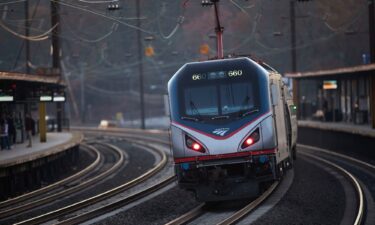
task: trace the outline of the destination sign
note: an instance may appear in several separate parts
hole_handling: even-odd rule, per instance
[[[243,71],[241,70],[233,70],[229,71],[219,71],[203,73],[197,73],[192,75],[192,80],[196,81],[199,80],[212,80],[228,78],[238,77],[243,75]]]

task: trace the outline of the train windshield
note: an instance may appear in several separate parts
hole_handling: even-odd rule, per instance
[[[183,92],[184,98],[184,109],[183,111],[187,119],[193,119],[197,121],[202,120],[222,120],[227,119],[240,118],[257,112],[258,108],[257,103],[256,105],[257,94],[251,82],[222,82],[220,83],[186,87]]]

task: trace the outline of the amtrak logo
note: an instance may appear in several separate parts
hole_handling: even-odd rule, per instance
[[[229,130],[229,128],[217,128],[219,129],[215,129],[212,133],[213,133],[220,136],[224,136]]]

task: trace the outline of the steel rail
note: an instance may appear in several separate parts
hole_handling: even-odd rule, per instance
[[[248,205],[246,206],[242,209],[238,211],[230,217],[225,220],[220,224],[231,224],[239,220],[244,216],[261,204],[271,193],[275,190],[279,183],[277,180],[276,182],[272,184],[270,188],[260,196]],[[204,204],[202,204],[187,213],[176,219],[166,224],[183,224],[197,217],[203,213],[204,213],[203,206],[204,208]],[[116,131],[108,131],[112,134],[116,134],[116,136],[120,136],[124,137],[124,136],[132,138],[136,138],[139,136],[135,136],[130,134],[123,134],[119,135]],[[153,141],[157,141],[168,145],[171,143],[151,138],[147,138]],[[103,130],[97,129],[96,132],[103,132]],[[91,131],[95,130],[95,129],[92,129]]]
[[[280,181],[276,181],[260,196],[249,204],[240,210],[238,211],[230,217],[218,224],[224,225],[225,224],[232,224],[238,221],[262,203],[266,199],[271,195],[278,185]],[[169,222],[168,225],[184,224],[199,216],[203,213],[204,213],[204,209],[205,204],[200,204],[200,205],[193,209],[192,210],[176,219]],[[124,137],[124,136],[133,138],[137,138],[139,136],[134,136],[130,134],[122,134],[120,135]],[[158,140],[158,142],[163,142],[164,144],[171,145],[169,144],[171,143]],[[118,132],[110,130],[109,133],[115,134]],[[153,140],[151,141],[155,141],[155,139],[151,138],[147,138]],[[102,132],[102,130],[98,129],[96,129],[100,132]],[[84,222],[82,221],[76,221],[79,222]],[[73,223],[67,223],[70,224],[75,224]],[[69,220],[65,221],[68,222]],[[74,219],[71,220],[74,221]]]
[[[199,217],[200,215],[204,213],[204,209],[205,203],[202,203],[193,209],[179,217],[165,224],[166,225],[176,225],[185,224],[190,221],[194,219],[195,218]]]
[[[82,145],[86,148],[95,153],[96,156],[94,162],[93,162],[85,168],[74,174],[64,179],[51,184],[42,188],[36,190],[4,201],[0,202],[0,208],[4,208],[29,199],[45,193],[52,190],[53,189],[67,184],[68,183],[78,179],[82,177],[93,170],[99,163],[101,159],[101,156],[98,150],[94,147],[83,144],[80,145]]]
[[[300,152],[302,154],[315,159],[331,166],[337,169],[350,179],[357,193],[359,201],[358,206],[358,212],[353,224],[357,225],[361,224],[364,213],[364,197],[362,189],[359,183],[355,177],[350,173],[346,170],[338,165],[322,158],[317,156],[306,153]],[[272,193],[277,186],[279,182],[275,182],[264,194],[251,203],[235,213],[232,216],[221,222],[217,225],[227,225],[236,223],[258,206]],[[257,202],[258,200],[259,198],[259,202]]]
[[[217,224],[220,225],[226,225],[233,224],[237,222],[243,218],[245,216],[252,211],[267,199],[273,192],[279,184],[280,183],[279,181],[275,181],[263,194],[249,204],[232,215],[223,221]]]
[[[218,224],[223,225],[232,224],[236,222],[237,222],[261,204],[266,199],[271,195],[278,185],[279,183],[280,182],[276,181],[260,196],[241,209],[239,210],[223,221]],[[205,204],[200,204],[200,205],[179,217],[165,224],[166,225],[178,225],[185,224],[194,219],[204,214],[204,210]]]
[[[29,202],[25,204],[5,209],[7,210],[0,211],[0,219],[4,218],[20,213],[45,204],[53,201],[67,195],[80,191],[85,188],[99,181],[114,172],[123,164],[124,160],[124,155],[123,151],[115,146],[108,144],[101,144],[108,147],[116,152],[120,157],[118,161],[110,168],[102,173],[73,187],[69,188],[57,193],[55,193],[40,199],[36,199],[35,201]]]
[[[38,224],[52,220],[72,212],[79,210],[113,196],[131,188],[138,184],[143,182],[148,179],[154,175],[163,168],[164,168],[168,161],[166,153],[152,146],[143,144],[144,143],[137,143],[141,145],[146,146],[155,151],[160,155],[162,159],[156,166],[140,176],[136,178],[117,187],[94,196],[78,202],[64,207],[32,218],[16,223],[17,224]],[[137,141],[132,140],[133,143]]]
[[[55,223],[55,225],[60,224],[69,225],[81,223],[93,218],[100,216],[106,213],[114,210],[124,206],[142,198],[143,198],[155,192],[172,183],[176,180],[176,176],[170,176],[164,180],[146,189],[127,197],[114,202],[113,202],[101,207],[85,213],[68,219],[63,221],[59,221],[58,223]]]
[[[321,152],[335,156],[337,156],[341,158],[349,160],[362,165],[370,168],[375,170],[375,165],[362,161],[352,157],[335,152],[329,151],[325,149],[320,148],[313,146],[305,145],[301,144],[297,144],[297,147],[300,147],[309,149],[309,150]]]
[[[147,130],[132,128],[103,128],[85,127],[70,127],[71,130],[75,130],[87,132],[88,131],[101,132],[105,132],[112,133],[110,132],[116,133],[120,133],[129,132],[139,134],[146,134],[144,133],[151,134],[158,134],[162,135],[169,134],[169,131],[167,130],[159,130],[155,129]]]
[[[104,135],[109,133],[112,136],[123,138],[130,138],[144,141],[145,140],[154,142],[170,146],[170,142],[168,141],[161,140],[157,138],[148,137],[142,136],[142,137],[137,134],[127,134],[120,131],[114,130],[109,130],[95,129],[91,129],[86,131],[85,132],[85,133],[92,134],[99,134]],[[153,134],[149,132],[148,132],[147,134]],[[82,131],[84,130],[79,130]]]
[[[364,203],[364,196],[361,185],[359,183],[355,176],[342,167],[321,157],[316,156],[308,153],[301,152],[299,153],[309,157],[314,158],[314,159],[327,164],[335,168],[341,172],[348,178],[350,179],[357,193],[358,201],[358,209],[356,217],[354,221],[353,222],[354,225],[358,225],[362,224],[362,220],[365,212],[364,213],[365,208]]]

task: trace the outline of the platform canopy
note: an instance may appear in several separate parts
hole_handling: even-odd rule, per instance
[[[0,79],[1,81],[5,80],[10,81],[32,82],[35,82],[45,84],[52,84],[60,86],[65,86],[65,84],[62,79],[61,81],[61,76],[55,75],[41,75],[25,74],[21,73],[5,72],[1,72],[0,70]]]
[[[287,73],[285,73],[285,77],[298,79],[299,78],[311,78],[323,76],[332,76],[358,74],[363,73],[374,72],[375,70],[375,64],[365,64],[367,65],[362,65],[350,67],[346,67],[333,69],[329,70],[322,70],[307,72]]]
[[[55,75],[38,75],[18,73],[8,72],[0,72],[0,102],[19,102],[30,101],[34,102],[41,101],[54,101],[54,99],[63,99],[65,102],[65,82],[61,78],[61,76]]]

